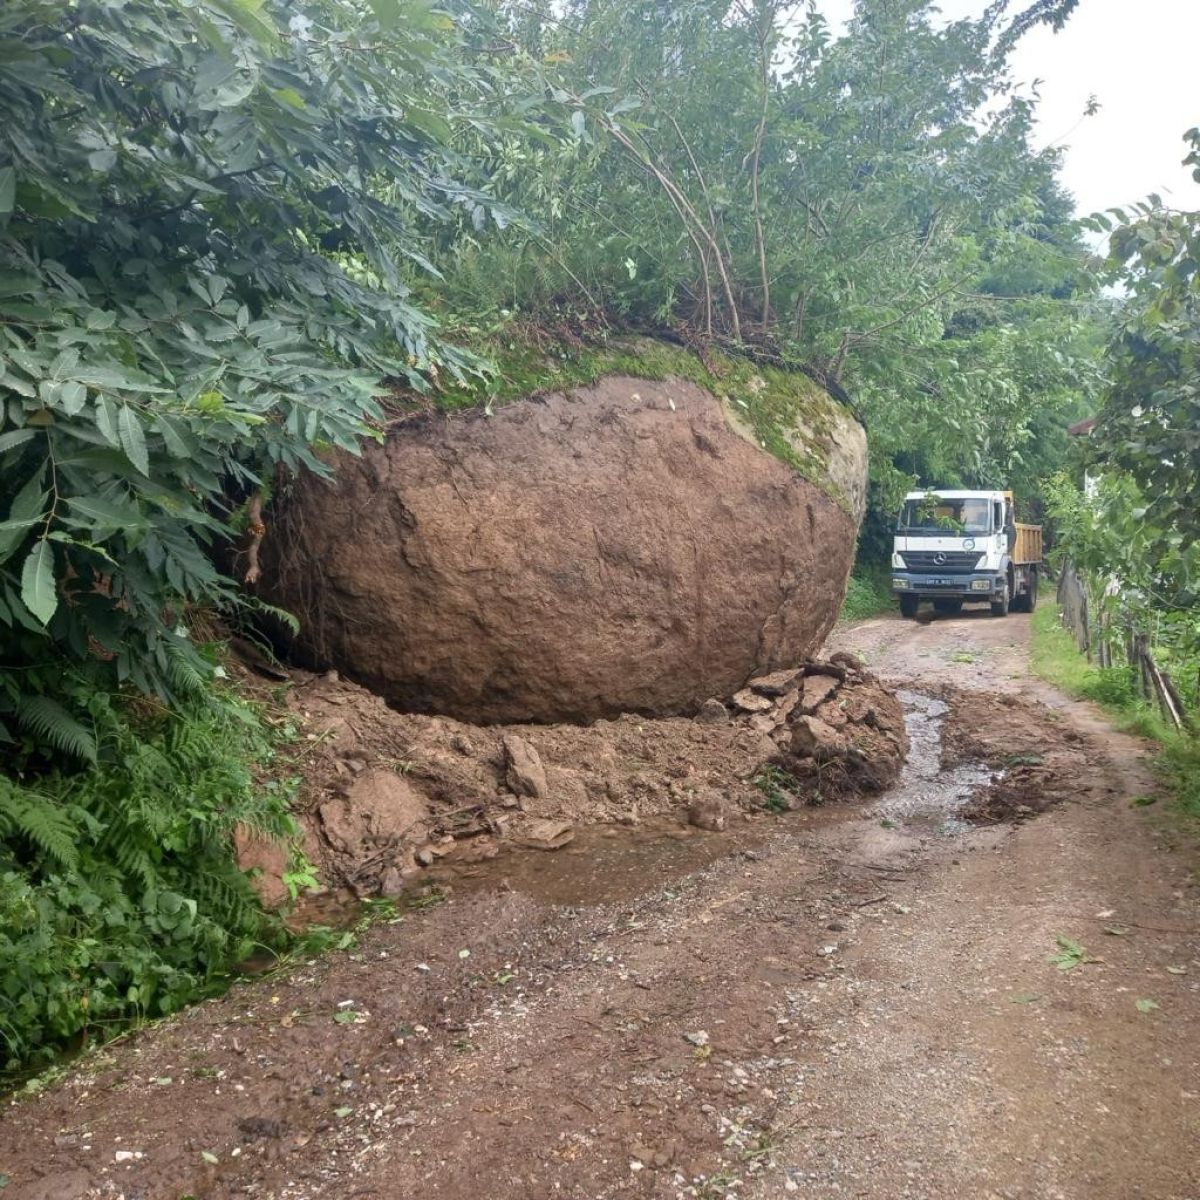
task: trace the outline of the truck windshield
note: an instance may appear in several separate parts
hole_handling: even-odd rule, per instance
[[[923,498],[906,500],[901,513],[898,528],[907,534],[928,535],[985,534],[991,532],[991,505],[986,498],[955,498],[931,495]]]

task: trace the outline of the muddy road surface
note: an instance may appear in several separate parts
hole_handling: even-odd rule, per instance
[[[1142,745],[1029,676],[1027,617],[966,616],[923,625],[885,617],[838,631],[833,640],[904,689],[913,751],[900,785],[878,801],[757,817],[709,834],[670,821],[589,831],[561,852],[504,857],[444,880],[448,898],[379,923],[351,948],[257,979],[89,1057],[41,1092],[9,1101],[0,1131],[4,1200],[218,1197],[503,1200],[700,1197],[1045,1200],[1196,1200],[1200,1192],[1200,969],[1195,850],[1156,806],[1132,805],[1155,791]]]

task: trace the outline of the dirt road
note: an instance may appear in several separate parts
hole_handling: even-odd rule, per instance
[[[1195,854],[1155,807],[1130,806],[1155,790],[1137,743],[1028,675],[1028,619],[968,615],[923,626],[884,618],[839,631],[835,640],[907,690],[914,754],[900,787],[879,804],[765,816],[720,835],[665,825],[597,830],[560,853],[503,859],[460,877],[447,901],[376,926],[356,947],[247,985],[95,1056],[41,1095],[12,1102],[0,1128],[0,1170],[11,1177],[3,1200],[71,1200],[84,1196],[473,1199],[645,1197],[994,1198],[1034,1200],[1195,1200],[1200,1196],[1200,965]],[[968,824],[960,818],[973,812],[1017,818]],[[986,798],[978,802],[979,782],[1002,770]]]

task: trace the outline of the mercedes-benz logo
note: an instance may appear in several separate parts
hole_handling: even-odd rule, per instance
[[[939,552],[934,555],[933,560],[934,564],[940,566],[946,564],[946,554]]]

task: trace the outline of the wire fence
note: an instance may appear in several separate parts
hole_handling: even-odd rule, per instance
[[[1147,702],[1157,705],[1165,720],[1176,729],[1195,733],[1194,724],[1169,673],[1156,662],[1149,634],[1138,628],[1133,616],[1120,605],[1120,584],[1114,580],[1105,585],[1104,598],[1116,600],[1114,604],[1092,605],[1085,580],[1068,560],[1060,572],[1057,595],[1059,609],[1064,626],[1071,632],[1080,650],[1090,661],[1103,668],[1127,667],[1137,689]]]

